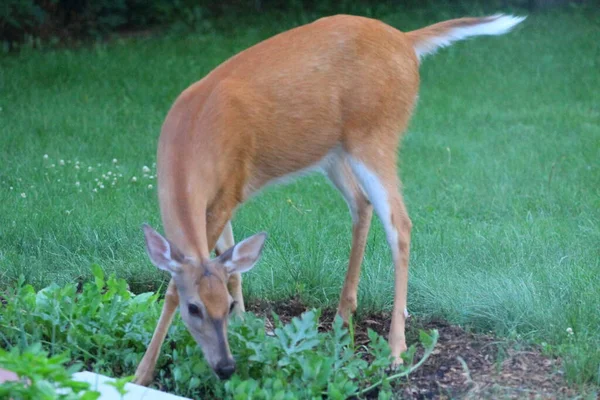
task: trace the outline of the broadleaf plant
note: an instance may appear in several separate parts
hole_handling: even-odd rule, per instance
[[[319,399],[325,396],[332,399],[359,398],[378,390],[380,398],[388,398],[394,381],[411,373],[432,351],[437,339],[437,332],[419,334],[425,350],[425,357],[413,364],[416,348],[412,346],[405,357],[405,363],[391,375],[386,372],[391,366],[390,350],[386,340],[373,331],[368,332],[370,343],[366,346],[355,347],[353,331],[345,327],[339,317],[335,319],[331,331],[319,332],[319,310],[309,310],[286,325],[274,316],[274,335],[266,333],[264,320],[249,312],[242,318],[232,318],[229,330],[230,345],[237,362],[237,371],[228,382],[219,381],[203,358],[202,353],[177,316],[170,329],[156,368],[155,385],[172,393],[192,398]],[[74,282],[63,286],[51,285],[37,292],[21,280],[18,286],[1,295],[6,300],[0,307],[0,338],[3,348],[12,348],[11,353],[3,352],[5,366],[14,369],[20,356],[25,367],[30,369],[29,354],[32,345],[39,350],[36,357],[45,357],[57,365],[66,362],[117,378],[117,388],[122,390],[124,383],[129,380],[149,343],[162,306],[158,293],[132,294],[125,281],[111,276],[106,278],[101,267],[94,264],[92,268],[94,279],[79,287]],[[51,381],[43,380],[36,388],[42,393],[53,393]],[[70,386],[69,375],[62,374],[62,382]],[[85,394],[85,399],[92,399],[94,394]],[[6,384],[0,387],[6,391]]]

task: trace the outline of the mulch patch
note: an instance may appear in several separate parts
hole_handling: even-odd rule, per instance
[[[439,339],[434,351],[427,361],[406,380],[396,385],[396,393],[405,399],[498,399],[548,399],[571,398],[577,394],[566,385],[561,369],[561,360],[543,355],[540,350],[530,345],[502,340],[489,335],[468,332],[462,328],[440,320],[420,321],[410,317],[407,322],[407,340],[409,345],[416,342],[419,329],[438,329]],[[285,302],[275,303],[253,301],[247,305],[247,309],[266,318],[266,324],[270,326],[271,311],[275,312],[284,323],[310,309],[297,300],[290,300]],[[390,323],[390,315],[385,313],[361,315],[355,323],[355,342],[360,345],[368,343],[367,329],[369,328],[386,337]],[[335,316],[335,310],[328,309],[321,313],[321,329],[328,330]],[[418,349],[416,359],[420,358],[423,351]]]

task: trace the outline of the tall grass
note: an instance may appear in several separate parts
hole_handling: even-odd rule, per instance
[[[427,59],[422,66],[422,83],[418,108],[401,148],[399,169],[404,185],[404,195],[414,224],[408,306],[412,314],[441,317],[481,330],[529,338],[564,356],[568,375],[575,382],[600,382],[600,139],[600,59],[598,11],[568,11],[532,15],[514,32],[499,38],[482,38],[458,44]],[[168,279],[147,262],[140,228],[142,221],[160,227],[152,167],[160,125],[175,97],[189,84],[196,81],[229,56],[286,27],[293,26],[297,20],[265,21],[251,29],[122,41],[82,49],[24,53],[0,59],[0,286],[12,285],[21,274],[36,287],[91,277],[90,264],[95,262],[127,279],[135,291],[159,288]],[[323,178],[315,175],[284,187],[270,189],[244,206],[233,221],[238,240],[262,229],[271,233],[262,262],[245,279],[246,296],[278,300],[299,296],[311,305],[335,305],[343,282],[350,244],[350,219],[344,202]],[[374,219],[364,263],[359,295],[360,310],[390,309],[393,300],[391,262],[381,225]],[[413,16],[396,12],[376,16],[405,31],[439,20],[441,14]]]

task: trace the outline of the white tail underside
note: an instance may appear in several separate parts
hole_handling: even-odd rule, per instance
[[[527,17],[522,17],[498,14],[491,17],[489,22],[484,22],[480,24],[469,26],[452,28],[440,36],[434,37],[415,43],[414,48],[420,60],[425,56],[434,53],[440,48],[448,46],[454,42],[466,39],[470,37],[486,35],[500,35],[508,32],[515,26],[524,20]]]

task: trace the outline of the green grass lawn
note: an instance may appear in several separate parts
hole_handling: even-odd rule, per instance
[[[567,375],[574,383],[600,383],[600,58],[598,12],[567,11],[532,15],[511,34],[495,38],[483,37],[454,45],[427,59],[422,66],[422,83],[418,107],[401,148],[399,169],[404,185],[404,194],[414,226],[409,287],[409,311],[414,315],[439,317],[504,336],[529,338],[564,356]],[[233,34],[203,33],[98,44],[85,49],[30,52],[0,58],[0,287],[12,286],[21,274],[36,287],[91,277],[91,263],[128,280],[135,292],[159,288],[167,282],[167,276],[151,265],[144,250],[141,223],[148,222],[160,228],[153,167],[159,129],[172,102],[181,91],[234,53],[294,24],[268,21],[259,29],[236,29]],[[350,247],[350,217],[344,202],[321,176],[313,176],[287,186],[269,189],[241,208],[233,223],[237,240],[264,229],[270,234],[261,264],[245,277],[244,288],[247,297],[281,300],[295,295],[314,306],[336,306]],[[390,309],[393,302],[391,258],[380,223],[375,219],[367,247],[359,293],[359,310]],[[437,18],[396,13],[380,17],[401,30],[409,30],[434,22]]]

